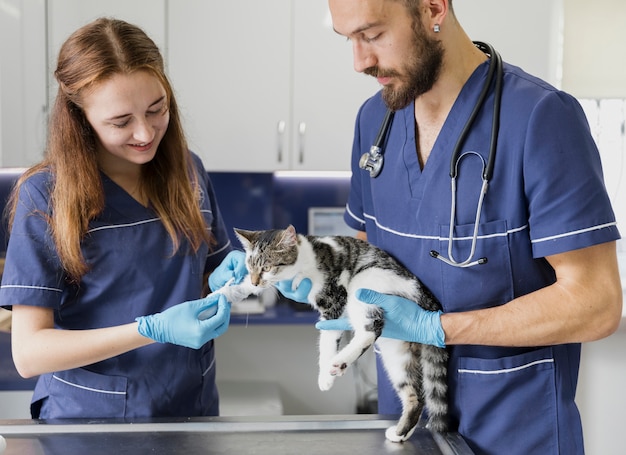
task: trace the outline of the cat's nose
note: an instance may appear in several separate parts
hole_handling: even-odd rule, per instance
[[[260,278],[260,274],[251,274],[251,282],[254,286],[258,286],[260,282],[261,276]]]

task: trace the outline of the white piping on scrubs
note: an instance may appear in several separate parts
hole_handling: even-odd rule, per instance
[[[476,374],[489,375],[504,374],[508,373],[515,372],[535,366],[540,364],[547,363],[554,363],[554,358],[549,358],[547,359],[543,359],[531,362],[527,364],[511,368],[495,370],[485,370],[457,369],[458,373],[465,373]]]
[[[70,382],[60,378],[58,376],[54,375],[53,374],[52,378],[67,385],[81,389],[94,392],[107,394],[120,395],[126,395],[126,391],[112,391],[97,389],[92,388],[73,383]]]

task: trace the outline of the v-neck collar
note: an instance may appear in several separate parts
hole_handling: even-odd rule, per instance
[[[114,210],[125,217],[132,220],[137,219],[142,219],[148,216],[154,216],[154,212],[149,204],[147,208],[134,198],[125,190],[114,181],[101,171],[101,176],[106,200],[105,202],[108,209]]]
[[[477,67],[462,88],[445,120],[434,144],[428,160],[422,170],[418,161],[415,113],[414,103],[412,103],[403,110],[407,139],[403,152],[403,158],[410,174],[410,186],[413,197],[421,198],[433,179],[449,176],[451,155],[457,140],[478,98],[479,93],[487,73],[489,62],[488,60]]]

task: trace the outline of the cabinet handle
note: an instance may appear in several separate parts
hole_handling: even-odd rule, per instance
[[[283,155],[284,135],[286,127],[286,122],[282,120],[277,122],[277,155],[278,163],[282,163],[283,159]]]
[[[304,151],[305,145],[304,147],[306,128],[306,123],[304,122],[300,122],[299,125],[298,129],[299,141],[299,164],[303,164],[304,158]]]

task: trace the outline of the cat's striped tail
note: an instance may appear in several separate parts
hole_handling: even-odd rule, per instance
[[[428,412],[428,428],[433,431],[441,433],[447,432],[449,424],[448,403],[447,368],[449,355],[447,349],[429,345],[422,345],[421,362],[422,366],[424,402]]]

